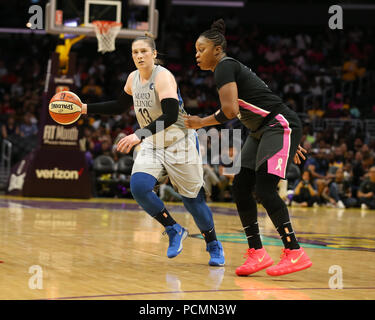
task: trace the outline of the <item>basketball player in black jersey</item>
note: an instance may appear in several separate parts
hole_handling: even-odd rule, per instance
[[[303,249],[299,245],[291,224],[287,207],[278,194],[277,187],[280,179],[285,179],[286,170],[293,157],[296,163],[300,162],[299,156],[304,158],[303,152],[307,152],[299,144],[302,134],[301,123],[296,113],[287,107],[279,97],[273,93],[263,81],[250,69],[235,59],[226,56],[225,22],[221,19],[212,24],[211,29],[202,33],[196,41],[196,58],[197,64],[201,70],[211,70],[214,74],[214,80],[218,90],[221,107],[215,114],[202,118],[195,116],[185,116],[185,126],[196,129],[222,123],[237,117],[251,132],[247,138],[241,151],[241,171],[234,177],[233,188],[233,195],[244,230],[246,234],[249,246],[246,263],[236,269],[236,274],[240,276],[246,276],[266,268],[267,274],[274,276],[282,275],[306,269],[313,264]],[[269,216],[280,235],[284,245],[280,262],[272,267],[273,261],[262,246],[257,219],[257,204],[252,194],[254,192],[266,210]]]

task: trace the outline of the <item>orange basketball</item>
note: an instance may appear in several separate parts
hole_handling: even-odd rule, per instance
[[[50,115],[54,121],[60,124],[64,125],[68,125],[73,123],[78,120],[81,114],[82,107],[82,103],[80,99],[77,95],[72,92],[68,91],[62,91],[55,94],[50,101],[49,107],[49,111]]]

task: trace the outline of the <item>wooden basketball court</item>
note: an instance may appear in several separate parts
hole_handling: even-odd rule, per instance
[[[352,209],[342,210],[325,208],[303,209],[290,209],[291,218],[298,238],[313,262],[313,267],[304,271],[279,277],[269,277],[264,270],[249,277],[239,277],[235,275],[235,268],[243,263],[247,245],[234,204],[211,204],[214,215],[218,237],[223,243],[226,259],[225,267],[217,268],[208,266],[208,253],[190,214],[179,203],[169,203],[167,207],[177,221],[189,229],[190,235],[185,241],[182,253],[174,259],[167,259],[168,236],[162,234],[164,229],[146,214],[135,202],[130,200],[106,199],[79,200],[26,198],[1,196],[0,201],[0,261],[0,299],[71,299],[196,300],[293,299],[375,299],[375,211]],[[270,220],[260,206],[259,211],[259,222],[264,244],[276,264],[279,260],[282,244]]]

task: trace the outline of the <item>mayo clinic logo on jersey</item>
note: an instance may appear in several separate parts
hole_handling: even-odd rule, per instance
[[[55,168],[53,169],[35,169],[35,173],[37,178],[40,179],[63,180],[78,180],[79,178],[82,174],[85,168],[81,168],[79,171],[75,170],[60,170],[59,168]]]
[[[150,108],[152,107],[154,102],[149,92],[138,92],[133,95],[134,107],[142,108],[143,107]]]

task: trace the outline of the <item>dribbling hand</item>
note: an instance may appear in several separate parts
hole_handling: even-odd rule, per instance
[[[296,155],[295,153],[294,159],[294,163],[298,165],[302,163],[301,162],[300,158],[303,158],[301,159],[306,160],[306,158],[304,154],[305,153],[307,153],[307,150],[306,150],[299,145],[298,144]]]
[[[120,140],[117,145],[117,151],[123,153],[129,153],[133,147],[141,142],[141,141],[135,134],[131,134],[131,135],[125,137]]]

